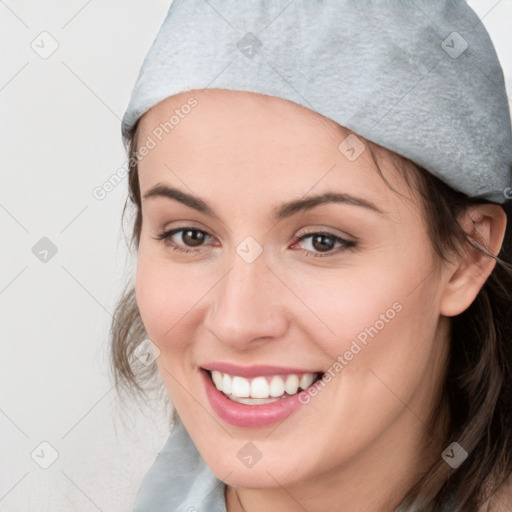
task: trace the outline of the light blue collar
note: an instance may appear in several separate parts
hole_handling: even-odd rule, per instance
[[[225,484],[213,474],[200,455],[181,422],[179,422],[172,431],[166,443],[143,480],[136,496],[133,512],[226,512],[225,497]]]

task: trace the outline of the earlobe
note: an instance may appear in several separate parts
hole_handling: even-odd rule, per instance
[[[470,237],[471,245],[465,247],[457,258],[455,263],[448,266],[445,275],[445,282],[440,304],[440,313],[445,316],[455,316],[466,310],[473,302],[493,270],[496,264],[495,256],[500,252],[506,230],[507,218],[502,206],[491,204],[482,204],[469,207],[463,215],[459,222],[461,226]]]

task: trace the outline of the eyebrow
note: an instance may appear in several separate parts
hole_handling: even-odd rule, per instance
[[[273,209],[272,214],[273,219],[278,220],[282,220],[302,211],[309,210],[321,205],[332,203],[341,203],[368,209],[384,215],[384,212],[368,200],[345,193],[331,192],[324,193],[286,202]],[[204,200],[196,196],[184,192],[178,189],[161,184],[157,184],[144,194],[143,200],[159,197],[173,199],[187,206],[207,215],[218,219],[219,217],[211,206]]]

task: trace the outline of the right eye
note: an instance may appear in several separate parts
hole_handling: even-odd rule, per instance
[[[183,227],[179,228],[175,228],[163,232],[153,239],[162,241],[172,249],[181,252],[189,253],[190,252],[197,252],[194,248],[203,245],[203,243],[210,235],[204,231],[191,227]],[[179,233],[181,233],[181,240],[183,245],[179,244],[171,239]]]

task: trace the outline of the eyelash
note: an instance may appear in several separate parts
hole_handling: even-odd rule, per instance
[[[345,250],[353,249],[357,246],[356,242],[344,239],[331,233],[324,231],[312,231],[310,232],[300,232],[296,238],[292,245],[294,245],[314,235],[322,235],[332,238],[336,244],[336,242],[341,243],[343,247],[338,247],[338,250],[326,253],[317,253],[304,249],[300,249],[300,252],[307,257],[327,257],[336,255]],[[188,231],[200,232],[207,236],[211,236],[205,231],[190,227],[182,227],[162,232],[156,237],[153,238],[156,240],[162,241],[173,250],[183,253],[189,253],[196,252],[196,249],[188,248],[184,248],[169,241],[170,237],[177,233]]]

